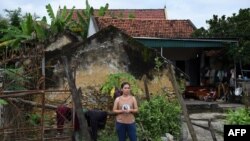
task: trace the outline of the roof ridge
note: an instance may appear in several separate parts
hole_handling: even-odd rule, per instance
[[[153,9],[155,8],[149,9],[150,8],[146,9],[106,9],[109,10],[166,10],[163,8],[161,8],[157,9],[159,8]],[[78,9],[73,9],[76,10],[84,10],[84,8],[80,8]],[[99,9],[93,9],[96,10],[101,10]],[[63,8],[59,9],[62,10],[63,10]],[[65,9],[68,10],[72,10],[70,9]]]
[[[149,9],[150,8],[146,9],[109,9],[107,10],[164,10],[164,7],[163,9],[159,8],[159,9],[158,8],[154,9],[155,8]],[[100,10],[98,9],[93,9],[96,10]]]
[[[190,19],[164,19],[158,18],[160,19],[152,18],[115,18],[111,17],[99,16],[93,16],[96,18],[103,19],[107,19],[122,20],[139,20],[143,21],[147,20],[162,21],[190,21]]]
[[[140,11],[138,10],[142,11],[146,10],[144,11],[149,10],[166,10],[164,8],[162,9],[158,8],[160,9],[108,9],[108,11],[111,10],[112,11],[116,11],[121,10],[121,11],[125,10],[123,11],[127,10],[131,10]],[[76,8],[73,10],[85,10],[85,8],[81,8],[77,9]],[[101,9],[95,9],[93,10],[97,10],[97,11]],[[64,10],[62,8],[58,10]],[[70,9],[65,9],[68,10],[72,10]]]

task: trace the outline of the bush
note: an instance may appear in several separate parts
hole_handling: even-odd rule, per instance
[[[98,132],[98,141],[118,141],[118,137],[116,133],[115,126],[115,121],[112,117],[110,120],[109,118],[106,124],[105,129],[106,130],[100,130],[100,132]]]
[[[245,125],[249,125],[250,123],[250,114],[249,110],[248,110],[244,108],[242,108],[235,110],[236,111],[230,110],[227,112],[226,120],[226,124],[230,124]]]
[[[136,81],[135,77],[128,73],[116,73],[114,74],[110,74],[108,77],[107,81],[102,85],[101,89],[101,93],[106,93],[106,94],[110,93],[112,89],[116,88],[120,88],[121,84],[121,83],[125,82],[125,81],[130,83],[132,90],[131,88],[132,94],[136,94],[141,93]]]
[[[99,134],[99,136],[98,141],[118,141],[118,138],[116,133],[115,132],[111,132],[111,133],[105,130],[106,131],[101,131]]]
[[[139,113],[136,119],[137,121],[138,129],[137,127],[138,133],[138,137],[142,139],[143,139],[147,138],[156,141],[154,140],[159,140],[159,138],[167,133],[167,132],[171,134],[175,137],[179,137],[180,133],[181,126],[181,122],[180,118],[181,112],[180,107],[176,100],[172,101],[171,102],[166,100],[165,96],[161,96],[157,95],[159,96],[154,96],[149,102],[147,101],[142,102],[139,108]]]

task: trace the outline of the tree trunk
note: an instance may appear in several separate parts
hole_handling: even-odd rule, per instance
[[[80,98],[81,91],[79,87],[78,91],[75,84],[75,81],[68,65],[68,61],[66,57],[64,55],[62,58],[64,66],[65,72],[68,82],[69,87],[71,92],[74,104],[76,111],[77,116],[79,121],[80,127],[80,140],[87,141],[91,141],[91,139],[88,131],[87,122],[86,118],[85,118],[81,102],[81,96]]]

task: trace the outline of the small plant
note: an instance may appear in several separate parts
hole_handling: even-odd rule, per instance
[[[161,61],[159,57],[157,57],[153,60],[155,60],[155,65],[154,69],[157,70],[158,73],[160,71],[160,69],[164,63]]]
[[[231,110],[230,109],[227,113],[226,120],[226,124],[230,124],[243,125],[249,125],[250,123],[250,114],[249,110],[242,108],[236,110],[235,111]]]
[[[111,132],[111,133],[107,131],[104,131],[104,130],[100,132],[99,135],[98,141],[118,141],[117,134],[116,136],[115,132]]]
[[[185,78],[179,77],[177,78],[177,82],[179,86],[181,93],[183,93],[185,91],[186,87],[186,83]],[[183,75],[182,73],[181,75]]]
[[[114,119],[110,118],[112,119],[107,120],[106,125],[104,130],[100,130],[98,133],[98,141],[118,141],[118,137],[116,132]]]
[[[106,3],[105,7],[101,6],[98,12],[98,16],[104,16],[106,13],[108,9],[109,5]]]
[[[9,103],[3,99],[0,98],[0,105],[7,105]]]
[[[133,13],[129,13],[128,18],[132,19],[136,17],[135,16]]]
[[[181,122],[180,119],[181,110],[179,105],[178,105],[177,101],[174,101],[170,102],[166,100],[165,96],[161,95],[154,96],[150,101],[146,101],[142,102],[139,108],[140,113],[136,119],[138,124],[138,136],[142,139],[148,138],[149,139],[153,140],[157,140],[163,135],[168,132],[176,137],[179,137],[180,133]]]
[[[35,113],[33,114],[27,114],[28,118],[29,125],[30,124],[34,126],[37,126],[41,124],[42,116],[43,115]],[[50,124],[49,121],[50,123],[50,118],[46,115],[44,115],[44,123],[45,125],[49,125]]]
[[[39,114],[28,114],[28,120],[31,125],[36,126],[40,124],[41,122],[41,115]]]
[[[124,16],[122,12],[120,12],[118,17],[120,18],[124,18],[122,17]]]
[[[25,90],[24,84],[28,82],[29,82],[28,78],[26,78],[22,77],[23,73],[23,68],[20,68],[14,69],[9,68],[4,70],[5,79],[5,83],[4,88],[6,90]],[[17,77],[18,76],[20,77]]]

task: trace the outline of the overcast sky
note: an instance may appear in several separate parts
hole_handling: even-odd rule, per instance
[[[223,15],[230,16],[234,13],[238,13],[239,9],[248,8],[250,7],[250,0],[89,0],[90,5],[94,7],[95,9],[99,8],[107,3],[109,4],[109,9],[162,9],[166,4],[169,19],[190,19],[197,28],[203,27],[207,28],[206,20],[212,19],[213,14],[221,16]],[[25,12],[35,13],[40,16],[47,16],[45,5],[50,3],[54,11],[58,10],[59,4],[62,8],[65,4],[70,10],[74,5],[77,9],[81,9],[85,8],[85,0],[2,0],[0,7],[0,13],[3,17],[5,14],[4,9],[12,10],[20,7],[24,13]]]

